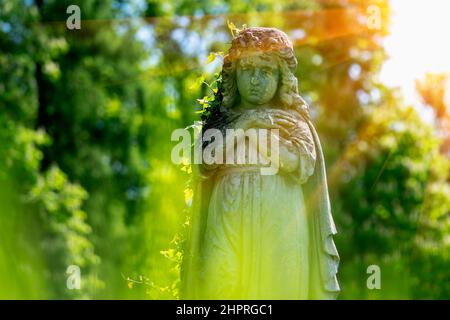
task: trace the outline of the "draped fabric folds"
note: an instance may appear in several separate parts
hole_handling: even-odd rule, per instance
[[[293,141],[301,154],[297,184],[291,187],[285,182],[286,178],[279,176],[266,178],[255,172],[244,178],[244,173],[238,176],[238,188],[243,188],[244,183],[250,200],[236,200],[238,208],[237,214],[252,214],[261,209],[274,211],[276,207],[269,202],[259,203],[265,199],[259,197],[250,183],[264,187],[260,197],[270,198],[274,190],[287,195],[273,200],[275,203],[290,202],[284,205],[285,211],[296,210],[296,212],[287,212],[287,216],[298,215],[295,219],[302,227],[298,228],[299,235],[292,233],[291,240],[303,242],[297,246],[283,246],[282,241],[279,246],[285,250],[270,256],[270,250],[266,251],[268,256],[261,260],[264,250],[260,248],[252,247],[251,252],[256,252],[254,258],[244,252],[245,261],[261,261],[262,266],[256,265],[257,269],[266,270],[262,274],[262,278],[257,278],[254,268],[239,275],[246,278],[238,289],[240,296],[221,296],[221,290],[217,291],[217,295],[211,294],[209,288],[231,285],[226,281],[231,276],[238,276],[231,267],[221,276],[220,271],[214,274],[213,279],[206,277],[205,262],[205,251],[212,251],[210,232],[212,215],[221,215],[223,205],[217,202],[225,201],[222,196],[217,196],[218,183],[229,183],[218,177],[218,172],[204,173],[198,167],[194,167],[193,189],[194,193],[190,211],[189,231],[185,244],[183,261],[181,271],[181,299],[219,299],[223,298],[264,299],[335,299],[340,290],[337,280],[339,257],[332,238],[336,231],[331,212],[324,159],[320,141],[312,122],[307,117],[302,117],[298,129],[299,137],[303,136],[306,129],[311,140],[309,144],[299,139]],[[300,273],[298,277],[288,276],[295,281],[303,281],[302,290],[295,291],[287,279],[271,273],[270,270],[277,273],[282,272],[285,263],[289,267],[289,256],[298,257],[300,264],[291,263],[291,270]],[[267,294],[256,292],[258,286],[265,283],[276,288]],[[309,164],[308,159],[314,160],[312,169],[307,175]],[[211,263],[221,263],[213,254]],[[266,264],[280,264],[274,269],[270,269]],[[282,233],[284,228],[288,228],[286,223],[279,225]],[[301,156],[308,152],[312,154],[314,158]],[[271,236],[262,234],[266,230],[261,230],[258,237]],[[286,282],[277,286],[276,281]],[[251,207],[242,205],[251,202]],[[240,267],[244,269],[250,266],[242,266],[242,260]],[[286,229],[285,236],[291,236]],[[303,252],[294,252],[297,248]],[[215,209],[219,205],[219,212]],[[258,226],[263,225],[258,221]],[[212,227],[216,227],[213,222]]]

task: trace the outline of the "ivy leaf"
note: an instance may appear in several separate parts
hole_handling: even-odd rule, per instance
[[[188,87],[190,91],[198,90],[202,84],[205,80],[205,77],[202,75],[201,75],[193,81],[192,82],[190,86]]]
[[[208,64],[214,61],[216,57],[215,53],[211,52],[208,57],[207,60],[207,64]]]
[[[233,37],[236,37],[239,32],[239,29],[235,26],[233,22],[229,21],[227,21],[227,24],[228,28],[230,31]]]

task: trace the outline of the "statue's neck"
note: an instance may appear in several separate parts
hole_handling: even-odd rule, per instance
[[[236,110],[239,111],[244,111],[252,109],[257,109],[261,106],[259,105],[252,104],[250,103],[245,101],[241,101],[239,105],[237,106]]]
[[[235,108],[235,111],[240,112],[250,110],[266,109],[277,108],[277,107],[274,103],[256,104],[252,104],[244,101],[240,101],[242,102]]]

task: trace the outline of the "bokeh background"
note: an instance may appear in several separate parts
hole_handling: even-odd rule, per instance
[[[448,1],[430,0],[164,0],[0,0],[0,299],[176,299],[178,295],[180,244],[186,218],[186,202],[191,196],[186,190],[189,172],[170,162],[173,129],[187,127],[199,118],[201,107],[195,100],[209,94],[204,82],[212,81],[221,64],[220,54],[228,49],[231,37],[228,21],[237,26],[273,26],[284,30],[293,41],[299,64],[297,75],[302,96],[309,102],[325,152],[333,212],[339,233],[335,240],[341,256],[339,278],[342,289],[340,299],[450,299],[450,187],[449,183],[450,155],[449,123],[450,87],[449,21],[442,12],[450,12]],[[67,6],[77,4],[81,10],[81,30],[66,29]],[[366,285],[368,265],[379,265],[381,272],[381,290],[369,290]],[[80,290],[68,290],[66,269],[70,265],[80,266],[82,282]]]

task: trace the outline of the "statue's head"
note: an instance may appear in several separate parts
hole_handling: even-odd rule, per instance
[[[303,101],[299,95],[297,80],[294,74],[297,64],[292,45],[285,33],[273,28],[266,28],[257,27],[243,29],[232,41],[232,45],[224,59],[222,74],[222,106],[230,110],[242,101],[255,106],[264,105],[273,102],[281,107],[288,107],[301,105]]]

